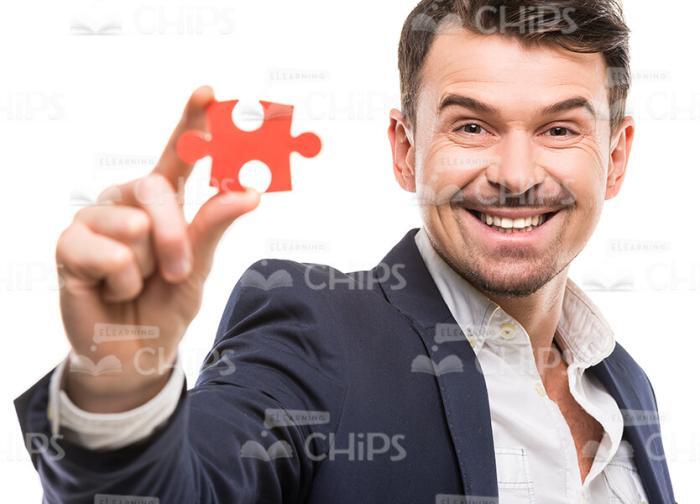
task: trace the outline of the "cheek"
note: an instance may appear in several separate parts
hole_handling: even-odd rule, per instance
[[[554,180],[563,188],[570,198],[576,201],[580,210],[590,211],[599,207],[602,203],[601,194],[604,194],[607,168],[597,149],[589,145],[583,144],[573,148],[557,150],[550,150],[540,153],[539,163]]]
[[[551,177],[564,189],[563,193],[567,200],[564,204],[576,203],[574,211],[570,212],[566,223],[561,230],[565,237],[565,241],[578,248],[583,247],[592,234],[600,217],[604,200],[606,167],[602,163],[597,150],[590,147],[583,146],[570,149],[563,149],[556,151],[547,151],[545,155],[540,155],[540,163]]]
[[[458,193],[476,177],[489,164],[484,156],[472,150],[461,148],[446,140],[436,139],[422,157],[417,170],[418,179],[424,190],[438,194],[449,194],[453,196]]]

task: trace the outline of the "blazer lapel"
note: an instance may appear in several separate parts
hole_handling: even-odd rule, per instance
[[[474,353],[442,298],[415,244],[414,237],[419,228],[413,228],[404,237],[372,270],[387,300],[409,319],[412,325],[423,341],[427,354],[434,366],[446,418],[459,463],[465,495],[472,497],[497,498],[498,493],[496,467],[488,397],[485,381]],[[400,274],[406,282],[397,282],[387,272]]]
[[[633,366],[624,366],[624,350],[617,344],[613,354],[589,370],[599,379],[616,401],[621,410],[629,414],[624,415],[625,425],[623,437],[633,445],[635,462],[650,504],[675,504],[672,488],[661,439],[659,424],[655,419],[648,421],[647,417],[652,411],[656,416],[656,407],[651,398],[644,398],[639,395],[640,379],[644,383],[647,378],[640,376],[632,377],[628,369],[634,369]],[[641,421],[633,417],[635,412],[642,415]]]

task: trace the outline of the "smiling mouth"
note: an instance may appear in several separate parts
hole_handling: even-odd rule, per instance
[[[554,216],[562,210],[539,214],[534,214],[530,216],[511,218],[488,214],[467,208],[463,208],[466,210],[485,225],[495,230],[505,234],[514,233],[528,233],[543,226]]]

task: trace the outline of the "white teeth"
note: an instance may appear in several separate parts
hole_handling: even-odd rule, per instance
[[[506,232],[523,231],[527,232],[541,225],[545,220],[544,215],[532,216],[514,219],[506,218],[479,213],[481,221],[488,225]]]

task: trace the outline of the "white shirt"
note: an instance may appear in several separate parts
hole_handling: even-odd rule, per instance
[[[571,504],[580,502],[622,504],[645,504],[646,498],[628,444],[622,440],[623,417],[615,401],[594,377],[582,374],[585,369],[599,362],[613,351],[614,343],[613,333],[594,305],[569,278],[567,285],[562,315],[557,328],[558,340],[568,365],[569,388],[574,399],[603,426],[604,434],[601,443],[591,448],[596,457],[585,482],[581,482],[575,445],[567,424],[556,403],[549,399],[538,374],[529,337],[519,323],[460,276],[436,253],[423,229],[414,237],[419,250],[447,306],[473,348],[484,374],[488,391],[497,469],[500,504]],[[143,439],[168,419],[177,406],[185,378],[179,357],[171,377],[164,388],[150,401],[132,410],[111,414],[89,413],[77,407],[62,389],[62,378],[68,358],[58,366],[50,381],[48,414],[53,432],[90,449],[116,449]]]
[[[585,450],[595,458],[591,469],[582,484],[575,444],[568,425],[557,404],[548,397],[535,364],[535,358],[528,334],[521,325],[498,305],[475,288],[444,261],[432,246],[423,228],[414,236],[419,251],[449,310],[474,350],[483,373],[488,391],[497,470],[500,504],[541,503],[550,504],[595,503],[639,504],[647,501],[632,455],[631,447],[622,437],[624,423],[621,411],[613,398],[593,375],[584,375],[585,369],[598,363],[612,353],[615,344],[613,332],[592,302],[571,279],[567,279],[562,311],[555,336],[566,361],[570,392],[579,405],[602,425],[604,433],[600,444],[594,443]]]
[[[57,367],[51,377],[49,386],[48,415],[53,436],[60,435],[66,439],[90,449],[116,449],[131,444],[147,437],[159,426],[167,421],[177,407],[185,378],[180,358],[176,359],[170,378],[161,391],[149,401],[134,409],[118,413],[91,413],[77,407],[69,398],[62,386],[65,369],[71,360],[67,356]]]

